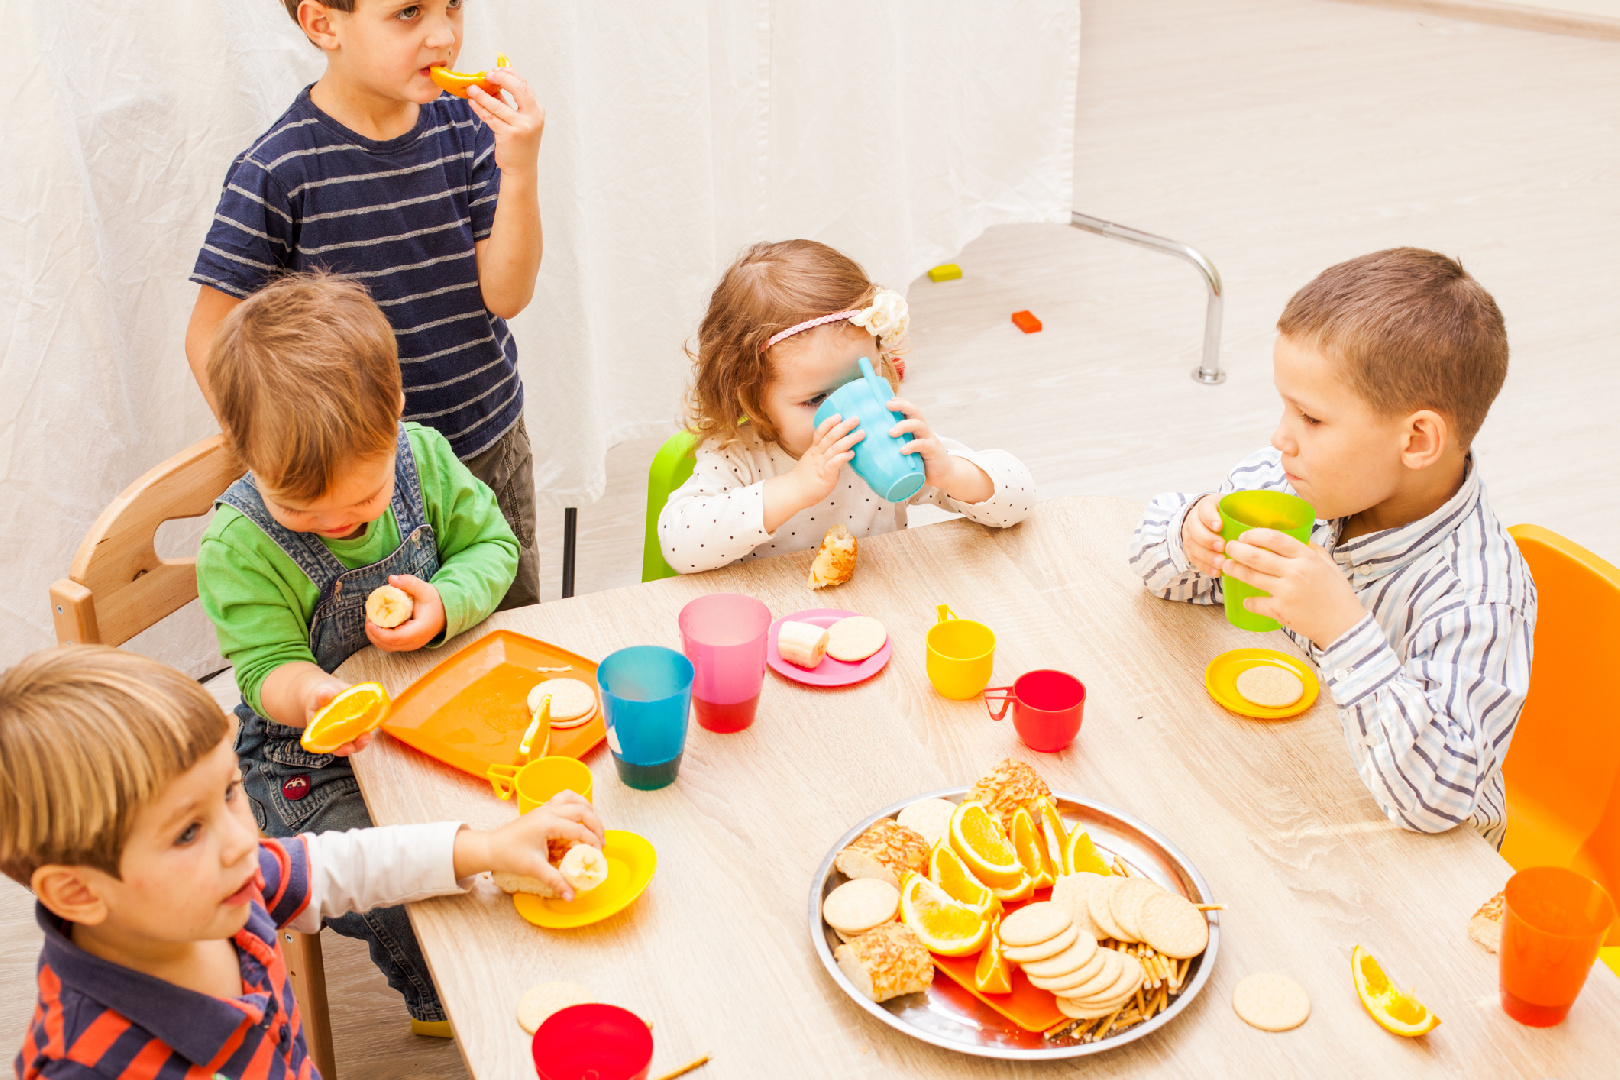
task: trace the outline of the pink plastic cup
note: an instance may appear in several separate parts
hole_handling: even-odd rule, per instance
[[[592,1003],[573,1006],[558,1011],[544,1021],[534,1035],[531,1048],[539,1080],[645,1080],[649,1073],[653,1050],[652,1035],[645,1022],[634,1013],[613,1005]]]
[[[726,733],[743,730],[753,723],[763,683],[771,613],[766,605],[751,597],[734,593],[717,593],[701,597],[685,605],[678,616],[684,652],[695,668],[692,698],[694,713],[699,725],[710,731]]]

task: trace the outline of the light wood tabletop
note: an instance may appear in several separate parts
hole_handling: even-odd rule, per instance
[[[1430,837],[1388,823],[1359,783],[1327,694],[1298,719],[1257,723],[1224,711],[1203,690],[1204,665],[1226,649],[1262,645],[1293,651],[1281,633],[1258,637],[1228,626],[1220,611],[1150,598],[1123,561],[1139,503],[1078,497],[1043,502],[1031,520],[1006,531],[953,521],[863,541],[853,582],[814,594],[804,586],[808,552],[501,613],[439,650],[389,655],[367,648],[338,670],[344,679],[378,679],[396,694],[451,652],[495,628],[510,628],[596,659],[629,644],[679,645],[676,614],[694,596],[732,590],[759,597],[777,615],[832,604],[882,618],[894,648],[887,668],[864,685],[813,691],[768,672],[756,723],[745,732],[720,736],[692,726],[677,783],[646,793],[621,786],[605,747],[591,753],[595,804],[606,826],[639,832],[658,848],[659,869],[645,895],[619,915],[584,929],[546,932],[521,920],[507,896],[482,879],[469,894],[417,903],[410,911],[472,1074],[480,1079],[533,1076],[527,1039],[515,1020],[516,999],[535,981],[570,979],[654,1022],[654,1077],[706,1052],[714,1058],[697,1076],[1024,1076],[1032,1066],[969,1057],[913,1040],[877,1022],[846,998],[815,957],[805,913],[815,869],[844,830],[874,810],[922,792],[970,783],[1006,755],[1030,762],[1054,788],[1109,804],[1164,832],[1197,865],[1221,903],[1221,945],[1209,985],[1174,1022],[1138,1041],[1066,1066],[1124,1076],[1601,1076],[1620,1058],[1620,981],[1600,964],[1565,1024],[1545,1031],[1520,1027],[1497,1006],[1497,959],[1465,936],[1467,919],[1512,873],[1490,846],[1466,828]],[[1061,754],[1037,754],[1019,743],[1010,724],[989,722],[982,703],[945,700],[926,681],[923,637],[940,602],[996,631],[995,684],[1042,666],[1071,671],[1089,687],[1079,738]],[[377,823],[462,819],[477,827],[497,827],[517,812],[480,783],[384,736],[353,760]],[[1356,943],[1373,951],[1400,986],[1413,987],[1444,1023],[1416,1041],[1385,1034],[1360,1006],[1348,962]],[[1298,979],[1312,997],[1311,1018],[1294,1031],[1270,1035],[1244,1025],[1230,1009],[1231,990],[1244,975],[1271,971]]]

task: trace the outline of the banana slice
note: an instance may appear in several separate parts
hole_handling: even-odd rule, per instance
[[[386,583],[369,594],[365,603],[366,616],[372,622],[383,628],[394,628],[411,618],[414,606],[412,598],[402,590]]]
[[[782,623],[779,629],[777,642],[780,655],[784,660],[806,669],[813,669],[820,664],[827,649],[829,631],[824,627],[811,623],[788,620]]]
[[[596,888],[606,880],[609,872],[609,865],[603,853],[597,848],[584,844],[578,844],[569,850],[558,866],[558,870],[578,894]]]

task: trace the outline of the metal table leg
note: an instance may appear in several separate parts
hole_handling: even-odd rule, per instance
[[[567,506],[564,510],[564,541],[563,546],[561,596],[565,598],[573,597],[574,591],[577,520],[577,508]]]

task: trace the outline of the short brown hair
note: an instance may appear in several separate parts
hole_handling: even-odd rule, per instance
[[[1292,297],[1277,323],[1278,332],[1343,364],[1355,391],[1378,412],[1394,416],[1427,407],[1448,417],[1460,447],[1467,450],[1506,378],[1509,352],[1503,316],[1492,296],[1453,259],[1430,250],[1407,247],[1378,251],[1329,267]]]
[[[401,380],[394,330],[362,285],[347,278],[316,272],[279,277],[234,308],[220,324],[209,352],[207,377],[226,436],[246,467],[273,489],[294,499],[314,499],[329,491],[340,471],[353,461],[381,456],[395,447],[401,412]]]
[[[321,5],[329,9],[346,13],[353,13],[357,0],[317,0]],[[299,23],[298,14],[301,0],[283,0],[284,6],[295,23]]]
[[[701,438],[716,438],[722,446],[735,440],[740,417],[746,417],[754,434],[768,443],[780,437],[761,404],[772,373],[764,345],[774,334],[807,320],[866,305],[879,289],[855,261],[826,245],[806,239],[756,244],[745,250],[723,275],[713,292],[698,334],[696,351],[686,348],[695,370],[688,396],[688,428]],[[898,388],[900,376],[888,350],[879,349],[878,372]]]
[[[0,675],[0,871],[27,886],[34,871],[41,865],[91,866],[117,877],[121,856],[137,811],[159,794],[165,785],[219,745],[231,732],[231,721],[205,689],[176,670],[140,655],[97,645],[73,645],[38,652]]]

